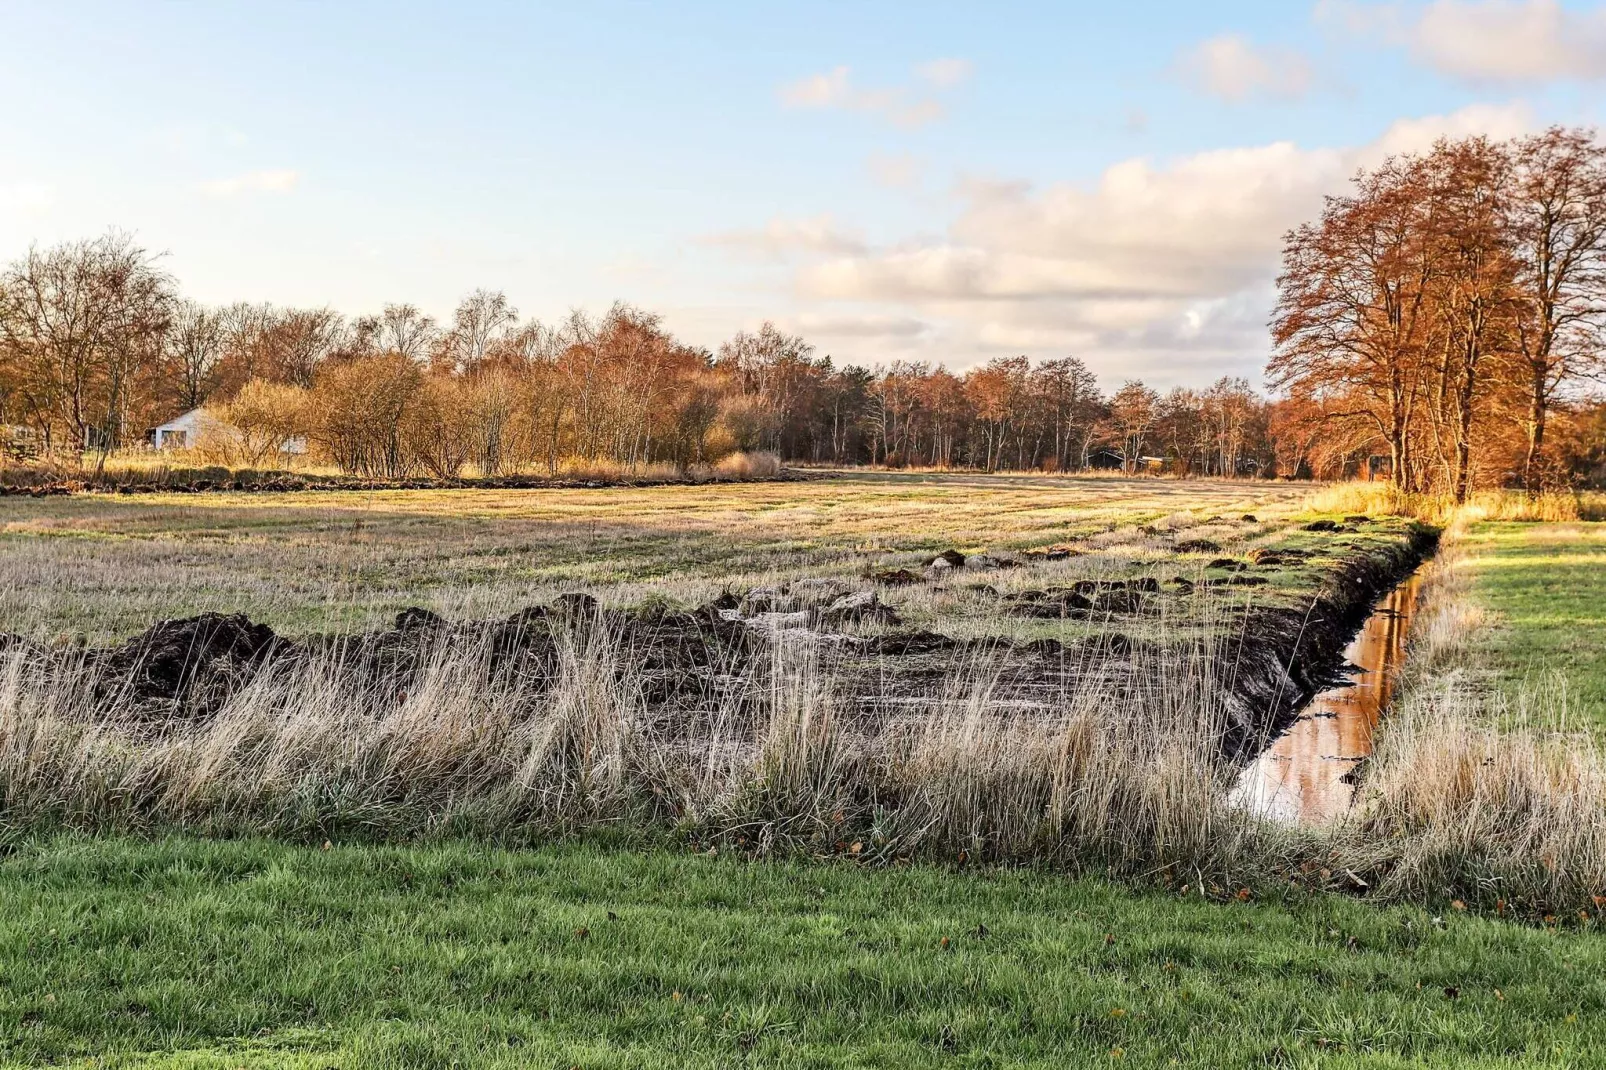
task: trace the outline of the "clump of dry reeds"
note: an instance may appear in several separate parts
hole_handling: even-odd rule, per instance
[[[685,474],[675,465],[665,462],[642,463],[633,465],[608,458],[575,456],[564,459],[558,464],[556,473],[559,478],[582,481],[617,482],[636,480],[651,482],[679,480]]]
[[[709,467],[711,474],[720,478],[737,479],[772,478],[780,474],[782,467],[781,459],[776,453],[765,451],[737,451],[722,458]]]
[[[1571,522],[1597,515],[1601,509],[1597,497],[1572,490],[1549,490],[1535,494],[1513,489],[1494,489],[1475,492],[1466,503],[1457,503],[1450,495],[1407,492],[1387,482],[1356,481],[1333,484],[1310,494],[1305,506],[1313,512],[1330,513],[1409,516],[1438,525],[1447,525],[1457,520],[1481,520],[1551,522]]]
[[[540,679],[488,671],[486,650],[456,642],[433,652],[411,680],[379,682],[330,655],[316,664],[269,665],[204,719],[177,709],[164,721],[106,694],[100,682],[8,654],[0,674],[0,821],[15,827],[44,822],[91,828],[177,826],[205,832],[412,837],[471,831],[513,840],[618,825],[774,849],[786,847],[880,858],[919,857],[1032,860],[1134,873],[1169,867],[1230,870],[1256,820],[1225,801],[1231,771],[1218,756],[1219,718],[1208,711],[1213,682],[1190,667],[1208,663],[1181,652],[1168,666],[1137,666],[1145,679],[1172,681],[1147,698],[1089,675],[1053,708],[1010,708],[992,699],[997,666],[980,654],[957,668],[940,693],[882,720],[858,715],[807,643],[776,643],[774,656],[669,729],[649,720],[640,682],[616,637],[597,624],[561,634],[553,673]]]
[[[1414,694],[1382,737],[1367,784],[1367,801],[1358,823],[1361,836],[1356,863],[1380,874],[1379,893],[1410,898],[1454,897],[1530,911],[1587,904],[1606,887],[1606,764],[1590,737],[1498,728],[1477,716],[1478,699],[1453,680]]]

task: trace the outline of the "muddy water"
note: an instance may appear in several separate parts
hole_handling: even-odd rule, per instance
[[[1373,731],[1390,700],[1417,597],[1419,581],[1415,575],[1394,589],[1376,608],[1345,652],[1345,660],[1358,669],[1347,683],[1318,694],[1301,712],[1298,719],[1245,770],[1234,793],[1240,802],[1284,821],[1320,824],[1346,811],[1354,802],[1355,788],[1343,778],[1372,750]]]

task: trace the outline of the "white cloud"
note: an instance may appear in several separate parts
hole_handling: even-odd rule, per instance
[[[865,163],[875,183],[891,189],[910,189],[920,184],[924,171],[923,160],[908,154],[893,154],[872,153]]]
[[[1257,46],[1238,34],[1224,34],[1204,41],[1183,52],[1178,58],[1178,68],[1184,77],[1200,88],[1229,102],[1238,103],[1260,95],[1280,99],[1295,99],[1304,95],[1311,87],[1313,75],[1309,61],[1299,52],[1289,49]]]
[[[849,307],[871,315],[913,318],[932,325],[908,342],[947,355],[970,353],[978,359],[1001,352],[1079,352],[1107,376],[1147,375],[1164,384],[1228,372],[1256,375],[1267,354],[1266,326],[1284,232],[1320,212],[1323,195],[1342,190],[1356,167],[1373,165],[1390,153],[1427,149],[1437,137],[1478,132],[1504,137],[1533,127],[1525,106],[1502,107],[1476,106],[1452,114],[1397,121],[1367,145],[1350,148],[1305,148],[1289,142],[1211,151],[1162,162],[1141,157],[1114,163],[1093,183],[1062,183],[1039,189],[1022,182],[971,179],[957,189],[963,207],[940,240],[913,240],[836,254],[818,240],[794,277],[798,296],[822,314]]]
[[[1366,4],[1337,0],[1324,0],[1317,8],[1318,18],[1354,34],[1406,49],[1420,62],[1444,74],[1473,83],[1534,83],[1557,80],[1597,80],[1606,78],[1606,8],[1572,10],[1555,0],[1437,0],[1419,9],[1396,4]]]
[[[781,260],[797,253],[809,253],[842,256],[860,255],[868,251],[862,238],[838,226],[832,216],[825,214],[816,217],[803,219],[773,218],[761,229],[720,232],[700,239],[703,244],[723,247],[736,252],[765,259]]]
[[[848,107],[855,93],[849,86],[849,67],[839,66],[824,74],[817,74],[783,86],[780,91],[782,101],[789,106],[800,108]]]
[[[299,171],[284,169],[251,172],[224,179],[201,183],[198,188],[206,196],[225,198],[254,193],[288,193],[298,185],[301,177]]]
[[[1449,115],[1397,120],[1374,142],[1354,154],[1355,166],[1374,166],[1389,155],[1427,151],[1438,138],[1471,136],[1480,134],[1499,139],[1514,137],[1533,130],[1537,122],[1531,109],[1522,101],[1500,105],[1476,104],[1465,107]]]
[[[825,340],[898,339],[911,339],[930,333],[933,327],[928,321],[915,316],[891,314],[835,315],[812,313],[802,313],[785,321],[785,327],[802,333],[819,345]]]
[[[840,109],[874,115],[905,128],[916,128],[941,118],[945,111],[941,102],[927,92],[906,86],[862,88],[854,84],[849,67],[840,66],[781,86],[778,95],[785,106],[801,109]],[[951,89],[969,77],[971,66],[968,61],[957,59],[938,59],[916,66],[916,80],[932,91]]]

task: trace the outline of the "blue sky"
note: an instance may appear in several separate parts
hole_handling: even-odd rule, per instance
[[[933,360],[961,369],[996,355],[1081,355],[1110,383],[1138,375],[1156,385],[1199,384],[1226,372],[1259,378],[1280,232],[1314,213],[1354,168],[1452,132],[1516,133],[1553,122],[1594,124],[1606,69],[1606,8],[1545,0],[1436,0],[1432,3],[825,4],[199,3],[2,3],[0,17],[0,257],[116,226],[135,233],[199,300],[327,305],[355,315],[407,300],[443,317],[473,287],[503,288],[526,315],[547,318],[624,299],[655,310],[686,340],[709,346],[768,317],[804,334],[839,361]]]

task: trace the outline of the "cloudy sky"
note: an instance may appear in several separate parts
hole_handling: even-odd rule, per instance
[[[200,300],[330,305],[353,315],[408,300],[444,317],[468,289],[503,288],[525,314],[544,318],[622,298],[658,311],[687,340],[708,346],[771,317],[843,362],[931,359],[961,370],[995,355],[1081,355],[1109,382],[1136,376],[1162,387],[1241,373],[1259,379],[1281,232],[1314,213],[1356,168],[1455,132],[1516,133],[1555,122],[1595,125],[1606,80],[1606,5],[1552,0],[1241,2],[796,4],[708,3],[181,3],[0,0],[0,257],[115,226],[135,233]]]

